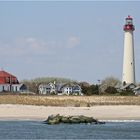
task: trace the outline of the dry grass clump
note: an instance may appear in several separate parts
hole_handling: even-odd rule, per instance
[[[36,105],[53,106],[67,106],[84,107],[88,107],[96,105],[140,105],[140,96],[46,96],[28,95],[0,95],[0,104],[17,104],[32,105]]]

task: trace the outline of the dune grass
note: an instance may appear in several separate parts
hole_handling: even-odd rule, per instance
[[[66,106],[83,107],[88,107],[96,105],[140,105],[140,96],[46,96],[28,95],[0,95],[0,104],[17,104],[32,105],[36,105],[53,106]]]

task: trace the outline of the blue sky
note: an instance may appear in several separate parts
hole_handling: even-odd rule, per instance
[[[117,2],[101,2],[91,1],[87,2],[73,1],[54,2],[45,1],[39,2],[35,1],[17,2],[0,2],[0,67],[5,70],[17,76],[19,80],[36,78],[37,77],[63,77],[81,81],[87,81],[91,83],[97,83],[98,78],[101,80],[107,77],[112,76],[121,80],[122,73],[123,51],[123,39],[124,35],[123,28],[125,16],[131,15],[134,19],[134,24],[136,28],[134,34],[136,73],[136,78],[137,82],[140,82],[140,37],[140,23],[139,8],[140,2],[129,2],[127,1],[123,2],[119,1]]]

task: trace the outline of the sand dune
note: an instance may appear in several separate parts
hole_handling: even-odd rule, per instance
[[[97,119],[102,120],[140,120],[140,106],[132,105],[126,105],[102,106],[84,107],[52,107],[42,106],[24,105],[19,105],[5,104],[1,104],[0,107],[0,119],[3,120],[45,120],[49,115],[54,114],[69,115],[82,115],[91,116]]]

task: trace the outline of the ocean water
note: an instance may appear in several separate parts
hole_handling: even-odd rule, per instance
[[[0,139],[140,139],[140,122],[108,122],[105,124],[100,125],[88,124],[67,124],[49,125],[42,123],[44,122],[38,121],[0,121]]]

